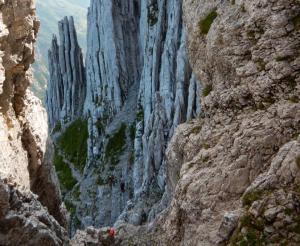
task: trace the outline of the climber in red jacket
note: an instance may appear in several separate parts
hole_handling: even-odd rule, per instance
[[[115,236],[115,232],[114,228],[109,228],[111,229],[107,229],[109,230],[107,231],[109,236],[112,238]]]

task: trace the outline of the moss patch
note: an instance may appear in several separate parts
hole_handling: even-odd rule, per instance
[[[266,68],[266,64],[263,59],[259,59],[257,62],[258,68],[260,71],[264,71]]]
[[[81,193],[80,190],[80,186],[78,185],[76,186],[75,187],[72,192],[72,195],[75,199],[79,199]]]
[[[96,123],[95,124],[96,127],[99,133],[105,132],[104,131],[105,127],[104,126],[101,119],[98,119]]]
[[[265,235],[264,237],[263,231],[265,227],[264,221],[262,220],[257,219],[253,217],[249,214],[245,214],[240,220],[240,225],[233,234],[230,240],[230,245],[243,245],[247,246],[252,245],[250,246],[262,245],[266,242]],[[241,234],[241,228],[245,228],[245,232]]]
[[[64,202],[67,210],[68,210],[72,217],[74,217],[76,212],[76,208],[74,204],[71,202],[67,200],[65,201]]]
[[[292,23],[294,24],[296,30],[300,30],[300,14],[299,14],[292,19]]]
[[[52,133],[56,133],[60,131],[61,131],[61,129],[62,127],[60,122],[56,123],[56,124],[52,132]]]
[[[129,132],[130,130],[129,134],[130,132],[130,137],[133,142],[134,138],[135,140],[136,128],[135,124],[132,124],[130,127]]]
[[[137,122],[140,122],[144,120],[144,116],[143,109],[141,109],[137,111],[136,118]]]
[[[299,103],[299,97],[294,95],[295,96],[291,96],[289,99],[290,102],[293,103]]]
[[[117,164],[117,159],[118,157],[124,149],[124,147],[126,143],[126,129],[127,127],[125,123],[122,123],[122,124],[120,127],[109,139],[105,149],[105,154],[106,158],[110,159],[112,164]]]
[[[210,145],[206,143],[205,142],[202,146],[203,149],[208,150],[210,147]]]
[[[76,180],[73,178],[71,170],[67,164],[65,163],[64,162],[62,157],[57,154],[57,151],[55,154],[54,160],[54,164],[60,184],[63,190],[68,190],[68,191],[72,190],[76,183]]]
[[[300,155],[298,156],[297,156],[296,160],[296,164],[299,169],[300,167]]]
[[[289,59],[291,57],[289,56],[278,56],[274,59],[278,62],[285,61]]]
[[[148,22],[149,26],[153,26],[157,23],[158,19],[158,5],[157,1],[154,1],[153,3],[148,6]]]
[[[251,206],[251,205],[254,201],[258,200],[262,197],[263,193],[263,191],[254,191],[250,192],[244,195],[242,199],[243,206]]]
[[[66,155],[68,159],[69,160],[74,164],[75,168],[82,172],[85,166],[87,155],[87,148],[88,130],[87,123],[85,120],[77,119],[79,120],[74,121],[62,134],[59,138],[57,144],[60,150],[62,150]]]
[[[286,80],[288,87],[292,90],[294,90],[297,85],[297,83],[293,77],[290,76],[286,78]]]
[[[105,185],[106,183],[103,178],[99,175],[97,179],[96,180],[96,184],[99,186]]]
[[[212,84],[208,84],[210,85],[207,85],[203,88],[202,95],[205,97],[209,95],[212,90],[213,89]]]
[[[217,17],[218,15],[216,11],[216,9],[215,9],[211,11],[204,19],[200,20],[198,26],[199,24],[199,30],[201,34],[208,34],[209,31],[212,24]]]
[[[201,126],[197,126],[195,127],[191,130],[191,134],[199,134],[202,129],[202,124]]]

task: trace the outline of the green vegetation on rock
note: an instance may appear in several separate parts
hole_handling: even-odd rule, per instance
[[[158,19],[157,14],[158,16],[158,5],[156,1],[154,2],[148,6],[148,24],[151,26],[153,26],[157,23]]]
[[[261,245],[265,245],[266,239],[263,231],[265,227],[264,221],[263,220],[254,218],[253,216],[248,213],[246,213],[240,220],[240,225],[237,229],[233,234],[230,240],[230,245],[252,246]],[[245,228],[244,229],[243,233],[241,232],[241,228]]]
[[[96,184],[99,186],[105,185],[106,183],[103,178],[99,175],[96,181]]]
[[[251,205],[254,201],[258,200],[262,197],[263,193],[263,191],[253,191],[251,192],[250,192],[244,195],[242,199],[243,205],[244,206],[251,206]]]
[[[215,9],[211,11],[204,19],[200,20],[198,26],[199,24],[199,30],[201,34],[208,34],[208,33],[213,22],[217,17],[218,15],[216,11],[216,9]]]
[[[296,15],[292,20],[292,24],[293,23],[296,30],[300,30],[300,14]]]
[[[134,141],[136,132],[136,128],[135,124],[132,124],[130,127],[129,132],[130,130],[130,137],[132,141],[133,139]]]
[[[112,164],[114,164],[117,162],[117,158],[121,153],[123,150],[126,143],[126,129],[127,127],[125,123],[122,123],[120,127],[109,139],[105,149],[105,156],[111,160]]]
[[[74,204],[71,202],[67,200],[65,200],[65,205],[68,211],[70,212],[71,216],[74,216],[76,212],[76,208]]]
[[[61,131],[61,129],[62,127],[60,122],[56,123],[56,124],[52,132],[52,133],[56,133],[60,131]]]
[[[296,164],[299,169],[300,167],[300,156],[297,156],[296,160]]]
[[[138,110],[136,116],[137,122],[140,122],[144,120],[144,116],[143,109],[139,109],[141,110]]]
[[[79,184],[77,185],[73,188],[72,195],[72,197],[76,199],[79,199],[81,193],[80,190],[80,185]]]
[[[54,164],[58,178],[60,182],[60,184],[63,190],[67,190],[70,191],[75,186],[76,182],[72,175],[72,172],[68,165],[66,164],[61,156],[57,154],[57,150],[55,153],[54,160]]]
[[[76,169],[80,170],[82,172],[85,166],[87,155],[87,148],[88,130],[87,123],[85,120],[79,119],[69,125],[61,135],[58,139],[57,143],[57,147],[62,151],[63,151],[66,156],[70,162],[72,162]]]
[[[209,84],[207,85],[203,88],[202,95],[205,97],[209,95],[212,90],[213,89],[212,84]]]

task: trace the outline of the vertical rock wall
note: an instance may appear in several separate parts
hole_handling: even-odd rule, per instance
[[[167,200],[151,209],[154,204],[159,202],[165,190],[165,184],[166,174],[164,156],[167,144],[178,124],[194,118],[200,112],[199,97],[200,89],[189,65],[185,48],[185,33],[182,23],[182,1],[115,1],[107,3],[103,1],[92,1],[89,9],[88,20],[88,45],[86,62],[87,80],[87,95],[85,103],[85,114],[88,118],[89,126],[88,159],[81,185],[81,201],[78,207],[77,214],[85,226],[92,225],[106,225],[113,224],[121,213],[118,221],[128,221],[134,224],[140,224],[147,220],[150,212],[152,217],[166,206]],[[120,150],[113,152],[108,151],[115,135],[124,140]],[[125,136],[117,136],[124,125]]]
[[[87,155],[87,160],[83,173],[74,177],[80,185],[70,189],[69,195],[78,194],[69,199],[76,208],[74,215],[83,226],[95,225],[96,226],[111,225],[118,221],[128,221],[134,224],[140,224],[152,219],[168,204],[169,194],[166,190],[166,174],[165,155],[166,147],[177,126],[193,118],[200,113],[199,97],[200,89],[187,59],[185,37],[185,32],[182,22],[182,1],[158,1],[154,0],[132,1],[116,1],[92,0],[88,13],[88,23],[86,69],[86,92],[83,115],[82,106],[83,84],[68,75],[76,73],[81,74],[82,66],[63,66],[71,56],[79,58],[79,53],[69,53],[69,36],[73,34],[73,22],[66,19],[60,24],[60,33],[61,45],[59,46],[55,37],[52,42],[52,47],[49,53],[50,79],[48,87],[47,100],[50,126],[53,127],[57,119],[72,120],[79,116],[87,120],[89,133]],[[69,94],[67,88],[77,88],[77,93]],[[77,48],[77,40],[74,45]]]
[[[46,102],[49,120],[50,129],[54,128],[55,124],[59,122],[63,124],[71,121],[81,116],[82,116],[86,90],[85,69],[84,71],[83,59],[81,49],[78,44],[77,36],[74,24],[73,17],[68,18],[66,17],[61,21],[59,23],[59,29],[60,45],[58,45],[57,39],[54,35],[52,42],[52,45],[48,53],[49,59],[50,80],[48,86],[46,98]]]
[[[35,6],[33,0],[7,0],[0,2],[0,118],[0,187],[1,192],[0,205],[0,224],[5,226],[0,227],[0,241],[6,245],[17,244],[18,240],[23,239],[22,243],[26,244],[31,240],[30,235],[36,234],[36,241],[42,242],[43,235],[42,228],[50,234],[54,242],[57,233],[65,233],[64,229],[58,225],[66,226],[66,219],[61,204],[60,192],[58,186],[58,182],[51,162],[51,145],[48,141],[48,130],[46,113],[40,101],[31,94],[28,87],[32,81],[30,67],[34,60],[34,45],[39,27],[39,23],[35,15]],[[34,213],[34,209],[40,210],[45,216],[45,225],[41,222],[43,218],[38,218],[38,212]],[[52,234],[51,231],[54,227],[58,230]],[[48,211],[56,220],[48,214]]]

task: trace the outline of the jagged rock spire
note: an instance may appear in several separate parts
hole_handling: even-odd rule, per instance
[[[65,123],[73,120],[81,116],[82,114],[86,91],[86,86],[85,71],[81,49],[78,43],[73,17],[68,18],[66,17],[58,23],[60,43],[59,45],[56,36],[53,36],[52,44],[48,54],[50,76],[46,98],[46,104],[48,112],[49,123],[50,129],[54,127],[57,122]]]

